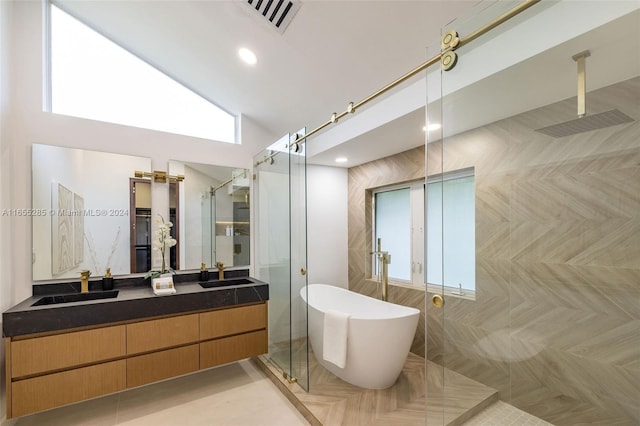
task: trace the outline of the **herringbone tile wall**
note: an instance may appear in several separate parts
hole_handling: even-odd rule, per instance
[[[377,290],[376,283],[370,280],[373,257],[368,254],[372,251],[372,190],[384,186],[421,179],[425,179],[425,149],[423,145],[415,149],[349,169],[348,184],[349,188],[348,225],[349,289],[374,297]],[[421,310],[421,315],[418,325],[418,330],[410,351],[425,358],[425,344],[424,291],[395,286],[390,286],[389,301],[407,306],[411,306]]]
[[[428,305],[428,329],[419,329],[411,352],[425,356],[431,360],[499,390],[501,399],[557,425],[596,423],[600,425],[634,425],[640,423],[640,311],[640,95],[640,78],[636,78],[589,93],[589,111],[593,114],[617,108],[637,121],[555,140],[533,129],[575,118],[575,98],[500,121],[446,140],[444,154],[440,143],[428,144],[429,170],[454,170],[474,166],[476,179],[476,301],[447,297],[445,309],[437,310]],[[371,220],[370,188],[424,177],[424,151],[420,148],[349,170],[349,288],[367,294],[375,293],[375,284],[366,279],[370,270]],[[425,309],[425,291],[392,286],[391,301]]]

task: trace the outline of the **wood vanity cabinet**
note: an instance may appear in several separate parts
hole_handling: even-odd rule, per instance
[[[125,326],[114,326],[55,335],[17,340],[6,339],[7,391],[7,418],[24,415],[114,392],[125,389],[125,360],[116,360],[125,355]]]
[[[127,387],[135,387],[160,380],[196,371],[199,369],[198,345],[199,335],[199,314],[192,314],[128,324],[126,325],[127,345],[127,355],[144,354],[127,358]]]
[[[214,311],[200,314],[200,368],[206,368],[265,353],[267,352],[267,333],[266,329],[267,319],[266,303],[243,307],[233,308],[222,311]]]
[[[256,304],[133,322],[125,324],[99,327],[80,331],[64,332],[43,336],[22,336],[5,339],[7,384],[7,418],[17,417],[112,393],[254,356],[267,353],[267,309],[265,302]]]

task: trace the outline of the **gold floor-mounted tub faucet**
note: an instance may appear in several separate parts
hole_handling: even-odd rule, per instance
[[[382,301],[388,301],[388,266],[391,262],[391,255],[386,251],[381,251],[381,238],[377,238],[377,250],[369,254],[376,255],[377,259],[381,264],[382,286]]]

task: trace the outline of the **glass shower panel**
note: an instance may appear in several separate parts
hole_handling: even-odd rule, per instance
[[[444,388],[440,401],[468,399],[473,393],[457,381],[471,378],[480,397],[489,399],[494,392],[507,410],[522,409],[522,425],[529,414],[556,425],[599,424],[633,425],[640,423],[640,376],[637,368],[640,357],[640,200],[640,47],[640,7],[637,2],[541,2],[459,50],[456,68],[441,74],[442,97],[436,113],[442,116],[442,140],[428,144],[427,161],[444,174],[472,168],[475,184],[475,292],[439,287],[446,303],[440,310],[428,304],[428,357],[442,368]],[[459,20],[447,28],[455,28],[462,38],[486,23],[486,18],[501,14],[505,5],[497,1],[498,14],[489,6],[473,19]],[[579,59],[586,56],[586,116],[579,117]],[[447,237],[456,227],[443,219],[443,263],[447,265]],[[543,36],[547,28],[555,28],[553,40]],[[624,65],[611,67],[611,58],[618,58]],[[630,44],[619,49],[616,40],[627,40]]]
[[[269,284],[268,322],[269,350],[269,357],[286,375],[291,375],[291,316],[290,303],[291,285],[289,211],[289,165],[286,147],[290,137],[287,135],[271,146],[280,148],[276,150],[265,150],[254,157],[254,172],[256,176],[254,183],[255,197],[255,222],[256,236],[255,258],[256,262],[255,273],[257,278]]]
[[[308,322],[307,305],[301,297],[301,291],[307,291],[307,222],[306,209],[307,205],[306,198],[306,144],[299,144],[298,153],[293,150],[289,150],[290,178],[290,221],[291,243],[291,292],[290,296],[292,328],[291,332],[292,344],[291,352],[292,376],[296,378],[299,385],[309,391],[308,350]],[[291,137],[292,142],[304,134],[306,129],[302,129]]]
[[[306,251],[306,160],[304,148],[299,152],[289,151],[290,142],[296,139],[296,135],[287,135],[272,145],[269,150],[265,150],[254,157],[256,179],[254,183],[255,197],[256,247],[255,251],[256,265],[255,271],[257,278],[269,283],[270,296],[269,303],[269,359],[278,366],[289,380],[296,380],[303,388],[308,389],[307,308],[299,293],[307,286],[306,273],[307,264]]]
[[[424,244],[426,281],[425,314],[425,348],[426,396],[425,421],[427,426],[447,425],[444,392],[445,381],[444,354],[444,309],[434,305],[444,293],[442,282],[442,207],[441,200],[434,200],[433,193],[436,188],[442,192],[442,152],[442,112],[441,108],[442,86],[442,72],[438,63],[426,72],[427,90],[427,101],[425,122],[427,126],[425,156],[426,154],[425,205],[425,240]],[[440,42],[427,47],[427,58],[434,57],[441,52]]]

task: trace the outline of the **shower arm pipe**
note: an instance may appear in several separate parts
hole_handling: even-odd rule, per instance
[[[299,137],[290,144],[292,146],[304,143],[307,138],[319,132],[332,124],[336,123],[342,118],[355,112],[359,108],[399,85],[435,64],[441,61],[446,54],[469,43],[536,4],[542,0],[526,0],[520,4],[489,23],[478,29],[463,39],[458,39],[456,35],[452,43],[441,52],[402,76],[357,103],[350,102],[346,110],[339,114],[333,113],[329,120],[306,134]],[[450,67],[444,69],[448,70],[455,66],[455,59]],[[452,32],[448,31],[443,37],[443,39]]]

